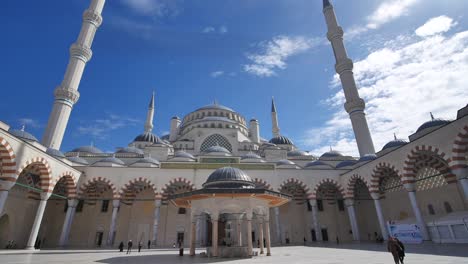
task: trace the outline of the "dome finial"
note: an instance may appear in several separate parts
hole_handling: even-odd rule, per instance
[[[394,135],[394,140],[397,140],[397,137],[395,132]]]
[[[25,130],[25,124],[22,124],[21,129],[20,130],[24,132]]]
[[[435,119],[433,114],[434,113],[430,112],[431,120],[433,121]]]

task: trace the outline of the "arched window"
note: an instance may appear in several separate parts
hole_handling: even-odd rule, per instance
[[[429,203],[428,208],[429,215],[435,215],[435,211],[433,206],[434,205],[430,204]]]
[[[215,124],[213,123],[211,123],[210,127],[213,128],[215,128]]]
[[[212,134],[205,139],[201,145],[200,150],[201,151],[203,152],[204,151],[210,147],[218,145],[225,148],[230,151],[232,151],[232,147],[228,140],[223,136],[219,134]]]
[[[222,128],[223,127],[221,123],[219,123],[218,126],[218,128]]]
[[[444,203],[444,207],[447,214],[453,212],[453,210],[449,202],[445,201]]]

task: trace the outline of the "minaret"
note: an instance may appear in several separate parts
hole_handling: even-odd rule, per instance
[[[272,127],[272,131],[273,137],[276,137],[280,136],[279,132],[280,132],[277,115],[276,108],[273,96],[272,99],[271,109]]]
[[[79,97],[78,89],[85,66],[92,56],[91,46],[97,29],[102,23],[102,19],[101,14],[106,0],[92,0],[90,5],[83,15],[83,21],[80,33],[77,40],[70,48],[70,58],[63,81],[54,91],[55,100],[42,141],[42,145],[55,149],[59,149],[61,145],[73,105],[78,101]]]
[[[343,30],[338,24],[333,7],[329,0],[323,0],[323,13],[324,13],[328,30],[327,37],[331,43],[336,61],[335,68],[340,77],[346,100],[344,106],[350,117],[360,155],[361,156],[368,154],[374,154],[375,150],[368,126],[364,111],[365,107],[365,102],[359,95],[353,75],[353,64],[352,60],[348,58],[346,50],[343,41]]]
[[[155,96],[154,92],[153,92],[149,105],[148,109],[147,116],[144,128],[145,128],[145,132],[150,133],[152,132],[154,125],[153,127],[154,111],[154,102]]]

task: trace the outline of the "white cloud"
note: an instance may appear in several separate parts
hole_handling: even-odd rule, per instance
[[[441,33],[444,33],[448,31],[454,26],[458,23],[454,22],[452,18],[445,16],[438,16],[440,17],[436,17],[429,20],[415,31],[416,35],[420,36],[421,37],[425,37],[430,36]]]
[[[211,33],[215,31],[215,28],[214,27],[208,26],[209,27],[205,27],[202,31],[202,33]]]
[[[85,125],[80,125],[78,128],[78,132],[82,135],[89,135],[94,138],[103,139],[108,137],[110,133],[116,130],[126,127],[133,126],[141,122],[139,120],[123,116],[112,114],[108,114],[105,118],[93,120],[91,121],[87,121]]]
[[[415,132],[419,125],[430,119],[429,112],[433,112],[436,117],[452,119],[456,117],[457,110],[467,104],[468,90],[466,86],[468,79],[468,30],[448,36],[436,35],[421,39],[413,35],[413,40],[409,43],[405,40],[401,46],[392,41],[385,44],[381,49],[371,52],[366,58],[355,63],[354,71],[360,95],[366,102],[366,112],[376,151],[380,150],[384,144],[392,139],[395,132],[399,138],[404,138]],[[322,126],[311,129],[303,136],[302,144],[313,149],[316,154],[324,153],[331,146],[348,154],[357,155],[357,148],[348,115],[343,109],[344,97],[341,89],[324,102],[334,110],[331,119]],[[339,84],[332,80],[331,86]],[[409,38],[406,36],[401,39]]]
[[[271,40],[266,42],[262,42],[256,45],[261,50],[257,53],[251,54],[252,53],[246,55],[251,62],[250,64],[245,64],[243,67],[244,71],[260,77],[269,77],[275,75],[277,70],[287,68],[286,60],[290,57],[306,51],[315,46],[320,45],[320,40],[317,38],[308,38],[301,36],[292,37],[284,36],[276,36]]]
[[[220,77],[220,76],[224,75],[224,71],[213,71],[215,72],[211,72],[210,75],[211,77],[216,78]]]
[[[29,118],[21,118],[17,121],[22,125],[23,125],[27,128],[29,127],[34,128],[38,128],[42,127],[42,124],[39,123],[39,121]]]
[[[228,32],[228,28],[225,26],[221,26],[217,29],[213,26],[206,26],[202,31],[202,33],[209,34],[209,33],[213,33],[226,34]]]
[[[219,33],[222,34],[224,34],[228,32],[228,30],[226,26],[221,26],[219,29]]]
[[[180,0],[121,0],[122,3],[133,10],[137,14],[145,16],[159,17],[172,16],[177,16],[180,12]]]

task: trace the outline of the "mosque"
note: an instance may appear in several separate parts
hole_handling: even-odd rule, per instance
[[[327,34],[336,59],[336,72],[340,77],[346,100],[344,107],[351,119],[360,157],[346,156],[334,150],[315,156],[296,147],[293,141],[281,134],[275,101],[271,106],[272,136],[270,140],[261,139],[258,119],[246,120],[240,112],[217,103],[201,107],[181,118],[173,117],[170,121],[170,134],[158,136],[152,132],[156,97],[151,96],[144,128],[126,147],[117,148],[116,153],[105,153],[94,146],[82,146],[62,153],[60,147],[72,108],[79,98],[78,88],[86,64],[92,57],[91,45],[96,32],[102,22],[101,13],[106,0],[92,0],[89,8],[84,12],[82,28],[77,41],[71,46],[69,63],[62,83],[55,90],[55,101],[42,142],[23,129],[17,130],[0,121],[0,249],[13,240],[18,248],[32,249],[36,246],[48,248],[62,247],[77,248],[116,247],[121,241],[150,242],[152,247],[170,247],[179,242],[190,251],[191,255],[197,254],[196,248],[206,247],[209,256],[251,256],[259,246],[259,254],[272,255],[271,245],[328,243],[375,240],[376,236],[387,238],[390,224],[409,224],[418,226],[422,240],[440,243],[468,243],[468,106],[458,111],[456,120],[431,119],[420,125],[408,139],[391,139],[381,150],[375,151],[365,116],[365,101],[360,98],[353,75],[353,61],[348,58],[343,41],[343,30],[338,24],[332,4],[327,0],[323,0],[323,10],[328,30]]]

